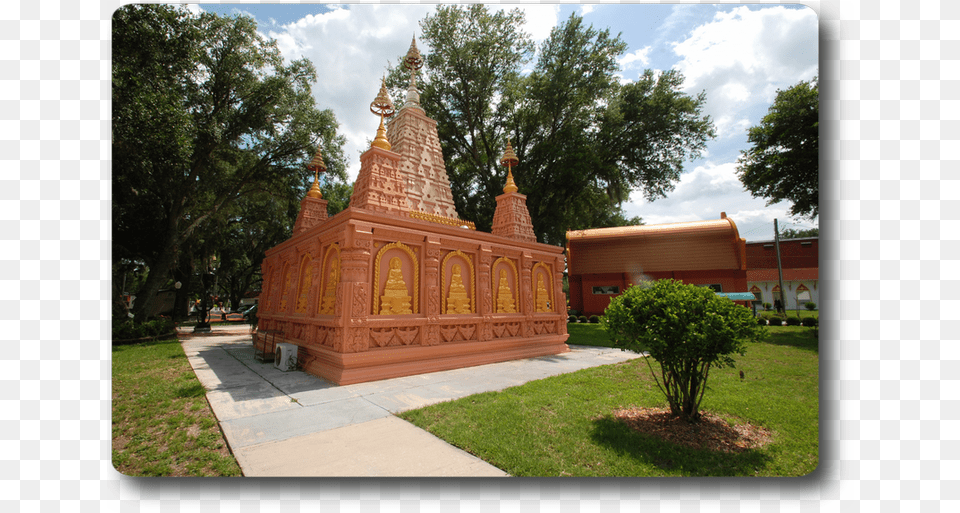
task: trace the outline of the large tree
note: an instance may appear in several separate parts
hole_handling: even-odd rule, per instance
[[[554,29],[537,53],[538,57],[530,72],[523,72],[535,53],[530,36],[520,31],[524,14],[520,11],[489,11],[484,5],[442,6],[422,21],[423,37],[429,48],[423,75],[422,103],[427,113],[436,120],[457,208],[462,217],[474,221],[479,229],[489,230],[495,208],[494,198],[502,192],[507,170],[498,164],[509,137],[520,161],[513,173],[521,192],[525,194],[536,234],[541,242],[562,245],[566,230],[640,222],[637,218],[626,220],[619,205],[636,189],[650,199],[664,196],[679,178],[683,161],[698,156],[715,132],[709,117],[701,115],[704,93],[692,97],[681,92],[683,78],[678,72],[644,73],[636,82],[620,84],[618,58],[627,49],[620,37],[585,25],[576,14]]]
[[[793,216],[816,218],[819,212],[819,174],[818,169],[819,147],[819,111],[818,78],[814,77],[811,81],[803,81],[785,90],[779,90],[773,104],[758,126],[749,128],[748,139],[753,147],[742,152],[738,165],[738,174],[742,183],[754,196],[768,198],[767,205],[787,200],[794,204],[788,213]]]
[[[336,134],[337,122],[331,112],[317,110],[310,90],[317,72],[305,58],[285,64],[275,43],[257,34],[255,21],[248,17],[224,18],[207,13],[194,15],[181,8],[164,5],[128,5],[113,13],[113,258],[143,262],[149,271],[138,293],[134,313],[142,320],[152,309],[157,291],[171,280],[182,250],[217,251],[211,244],[196,239],[213,239],[236,211],[233,207],[242,198],[270,198],[282,202],[297,201],[311,180],[305,166],[321,143],[329,174],[344,179],[343,137]]]

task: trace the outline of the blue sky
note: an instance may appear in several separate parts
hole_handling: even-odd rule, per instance
[[[675,190],[665,198],[648,203],[636,192],[624,206],[628,216],[640,215],[647,225],[718,218],[723,211],[738,225],[741,236],[749,241],[773,239],[773,219],[779,219],[780,227],[801,228],[816,226],[816,221],[788,218],[789,202],[766,206],[763,198],[752,198],[736,177],[735,166],[741,151],[748,148],[746,129],[759,123],[778,91],[818,75],[818,29],[816,12],[801,5],[752,4],[525,4],[517,6],[490,4],[490,8],[522,8],[528,17],[525,29],[539,42],[546,38],[552,28],[576,12],[597,29],[609,28],[612,34],[620,33],[628,48],[621,60],[621,81],[635,80],[644,69],[662,70],[677,68],[684,74],[686,92],[693,95],[705,90],[707,98],[705,109],[717,125],[718,137],[710,142],[702,158],[684,164],[684,173]],[[387,65],[406,52],[412,35],[416,34],[422,53],[430,50],[420,39],[419,21],[436,8],[432,5],[217,4],[202,4],[189,7],[225,15],[248,14],[257,19],[259,32],[276,40],[286,59],[308,57],[318,69],[318,82],[313,88],[319,109],[331,108],[341,123],[341,133],[347,137],[348,172],[353,179],[359,169],[359,154],[374,135],[378,122],[367,110]]]

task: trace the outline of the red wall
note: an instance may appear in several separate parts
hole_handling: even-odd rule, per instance
[[[610,300],[620,294],[593,294],[593,287],[608,286],[618,286],[621,293],[631,285],[629,273],[608,273],[606,274],[594,274],[574,275],[569,278],[570,304],[571,309],[577,310],[579,315],[602,315],[609,304]],[[646,276],[655,280],[672,278],[689,284],[700,285],[720,284],[723,292],[748,292],[746,272],[738,270],[706,270],[702,271],[683,271],[652,273],[647,273]]]
[[[800,268],[819,268],[818,249],[818,237],[809,239],[793,239],[780,241],[781,264],[783,268],[795,269]],[[777,268],[776,251],[773,241],[747,243],[746,248],[747,269],[760,269]]]

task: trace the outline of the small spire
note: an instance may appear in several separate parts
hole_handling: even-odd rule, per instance
[[[508,167],[508,175],[506,184],[503,189],[504,193],[518,192],[518,188],[515,183],[512,174],[512,166],[517,165],[519,161],[512,148],[509,138],[508,139],[508,143],[504,154],[500,161],[501,165],[504,165]]]
[[[306,195],[312,198],[322,199],[322,194],[319,188],[318,179],[319,172],[327,170],[325,164],[322,158],[321,147],[319,146],[311,162],[307,165],[307,169],[315,172],[315,179],[311,188]]]
[[[386,131],[383,121],[384,117],[391,117],[395,112],[395,108],[390,97],[385,85],[385,76],[382,80],[381,88],[376,98],[371,104],[370,109],[372,113],[380,116],[380,123],[375,140],[372,142],[371,147],[375,146],[383,149],[390,150],[391,146],[385,135]]]

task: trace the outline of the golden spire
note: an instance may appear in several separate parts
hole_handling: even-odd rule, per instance
[[[371,104],[370,109],[372,113],[380,116],[380,123],[375,140],[372,142],[371,147],[375,146],[389,151],[392,147],[386,137],[386,132],[383,121],[384,117],[390,117],[395,113],[395,109],[385,85],[385,76],[382,80],[381,88],[378,95]]]
[[[403,60],[404,67],[410,70],[410,80],[405,103],[403,107],[413,107],[420,108],[419,101],[419,93],[416,87],[416,73],[423,65],[424,61],[419,51],[416,46],[415,35],[414,36],[411,45],[406,55]]]
[[[508,143],[504,154],[500,161],[501,165],[504,165],[508,167],[508,175],[506,184],[503,190],[506,193],[517,192],[518,188],[516,185],[512,176],[512,166],[516,165],[520,162],[513,150],[508,137]]]
[[[318,183],[318,178],[319,172],[327,170],[325,164],[322,158],[321,147],[319,146],[311,162],[307,165],[307,169],[315,172],[315,179],[311,188],[306,195],[313,198],[322,199],[322,195]]]

